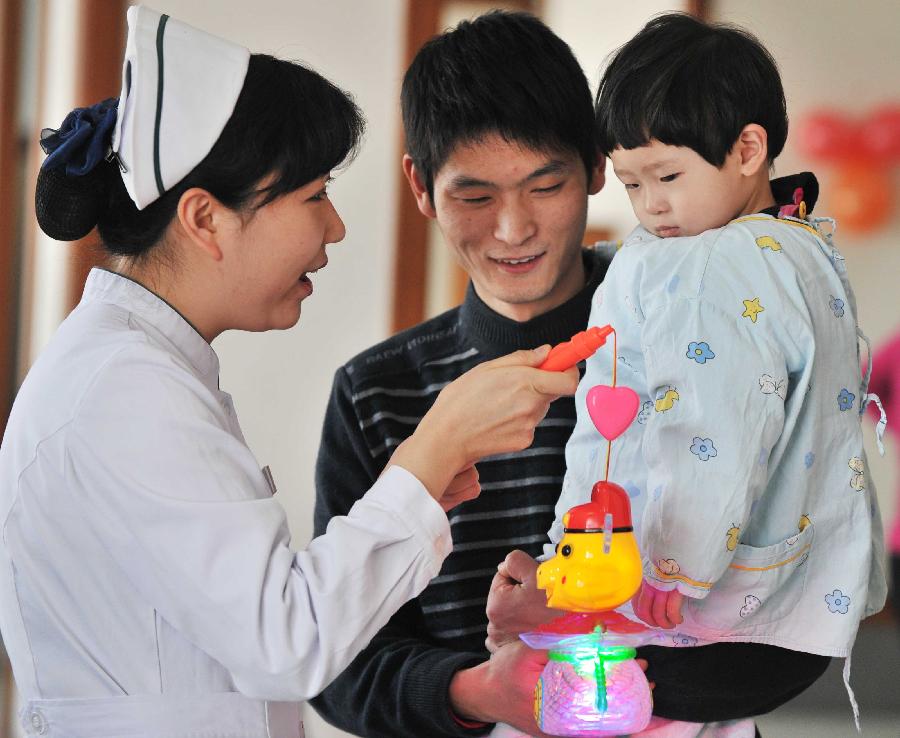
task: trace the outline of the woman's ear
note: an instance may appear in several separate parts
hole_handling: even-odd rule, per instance
[[[747,125],[741,130],[737,142],[737,148],[740,155],[740,172],[746,176],[754,176],[763,168],[768,167],[768,156],[767,133],[764,127],[758,124],[752,123]]]
[[[204,189],[195,187],[184,192],[179,200],[176,215],[179,226],[191,243],[199,248],[204,255],[216,261],[220,261],[224,257],[220,241],[223,223],[227,209],[217,199]]]
[[[433,203],[421,174],[408,154],[404,154],[402,161],[402,166],[404,174],[416,199],[418,208],[422,214],[429,218],[436,219],[436,211]]]

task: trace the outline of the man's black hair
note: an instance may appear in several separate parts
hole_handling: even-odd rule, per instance
[[[407,151],[424,180],[429,195],[433,197],[434,178],[457,145],[476,142],[492,133],[538,151],[570,151],[581,157],[589,177],[597,158],[593,136],[593,115],[590,90],[584,74],[569,47],[544,24],[531,14],[492,11],[434,38],[422,47],[404,76],[401,99]]]
[[[595,105],[598,150],[607,155],[615,148],[633,149],[655,139],[665,144],[689,147],[714,166],[721,167],[745,125],[756,123],[767,131],[769,164],[780,154],[787,136],[788,123],[784,93],[776,62],[758,40],[746,30],[722,24],[708,24],[685,14],[672,13],[659,16],[648,22],[640,32],[613,54],[600,82]]]

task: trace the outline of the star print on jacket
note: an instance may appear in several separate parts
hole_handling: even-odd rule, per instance
[[[745,308],[742,317],[748,317],[753,323],[757,323],[757,315],[766,309],[760,304],[760,297],[754,297],[756,298],[742,300]]]

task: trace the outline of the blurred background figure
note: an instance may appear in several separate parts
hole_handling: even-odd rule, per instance
[[[900,96],[900,5],[892,0],[868,0],[853,4],[835,0],[759,0],[751,4],[730,0],[382,0],[378,2],[291,0],[149,0],[149,6],[259,51],[303,60],[352,93],[369,121],[367,140],[353,168],[335,182],[331,194],[346,217],[347,238],[319,279],[322,288],[304,323],[290,331],[251,338],[234,332],[213,344],[225,368],[221,381],[231,389],[249,445],[270,452],[262,462],[280,470],[279,486],[304,492],[285,499],[296,548],[307,544],[312,532],[312,470],[334,369],[367,346],[460,302],[465,285],[450,253],[417,210],[401,171],[399,88],[403,73],[417,48],[435,33],[496,6],[535,13],[572,47],[594,89],[606,54],[626,42],[653,14],[674,9],[745,26],[756,34],[781,65],[791,126],[777,172],[816,171],[823,189],[815,214],[842,214],[836,239],[857,290],[858,316],[876,347],[885,345],[897,328],[900,303],[895,277],[900,271],[898,184],[900,179],[893,140]],[[2,0],[0,10],[0,429],[20,380],[49,337],[80,296],[88,269],[102,259],[93,234],[73,249],[40,236],[33,215],[34,178],[43,155],[37,143],[41,127],[58,124],[69,110],[119,93],[126,0]],[[854,653],[852,680],[861,706],[863,736],[896,738],[900,715],[900,686],[886,676],[900,671],[900,635],[889,610],[863,623]],[[764,736],[852,736],[852,716],[841,686],[839,662],[807,693],[759,722]],[[635,223],[625,190],[612,177],[600,195],[591,199],[586,241],[625,236]],[[870,431],[867,451],[886,524],[896,518],[898,481],[897,432],[887,434],[888,455],[879,457]],[[16,697],[5,666],[0,666],[0,738],[11,736]],[[343,737],[306,709],[306,728],[309,738]],[[898,371],[896,358],[890,370],[879,352],[875,372]],[[314,355],[296,350],[302,341],[320,347]],[[894,431],[900,426],[900,410],[894,410]]]
[[[893,424],[888,424],[889,437],[892,441],[895,461],[900,457],[900,445],[896,444],[900,436],[900,358],[900,329],[883,344],[875,348],[873,355],[873,365],[869,391],[879,396],[888,419],[893,418]],[[890,555],[890,568],[889,573],[891,589],[890,599],[896,623],[900,627],[900,514],[896,514],[900,506],[900,485],[895,485],[896,492],[895,501],[898,506],[895,510],[893,521],[886,538],[886,545]],[[869,407],[870,414],[877,423],[881,414],[873,402]]]

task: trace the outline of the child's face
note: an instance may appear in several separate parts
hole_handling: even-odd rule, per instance
[[[661,237],[692,236],[714,228],[722,227],[734,218],[745,213],[750,198],[746,178],[742,176],[740,154],[735,146],[721,168],[714,167],[693,150],[687,147],[668,145],[652,139],[649,144],[629,150],[618,147],[610,155],[615,174],[626,187],[635,213],[643,227]]]

